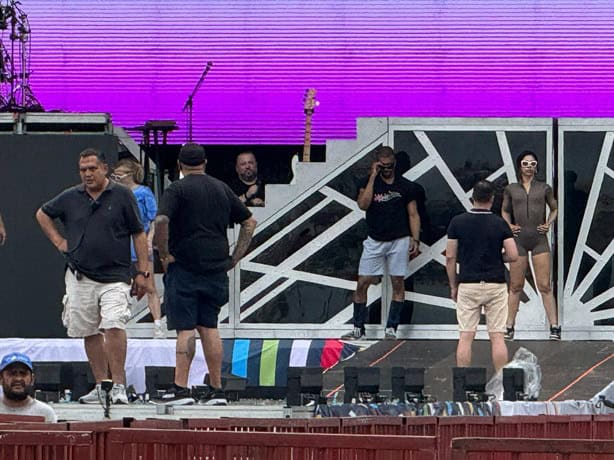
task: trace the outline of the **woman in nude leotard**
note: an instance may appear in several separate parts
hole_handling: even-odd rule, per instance
[[[510,287],[508,305],[508,317],[505,338],[512,341],[514,337],[514,326],[528,266],[528,255],[530,251],[535,274],[535,281],[541,296],[550,325],[550,339],[560,340],[561,329],[558,324],[557,309],[552,289],[550,275],[551,270],[550,249],[547,234],[557,215],[557,204],[552,188],[547,184],[535,179],[537,168],[537,158],[532,151],[524,151],[516,159],[517,171],[519,182],[510,184],[505,188],[502,209],[502,216],[510,226],[514,235],[519,255],[517,261],[510,264]],[[546,218],[546,205],[548,205],[549,213]]]

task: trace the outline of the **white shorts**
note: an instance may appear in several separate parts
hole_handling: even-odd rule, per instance
[[[65,276],[66,293],[63,299],[64,309],[62,315],[62,320],[69,337],[86,337],[98,334],[103,330],[114,328],[125,329],[127,322],[130,318],[131,314],[129,307],[130,291],[130,285],[123,282],[103,283],[94,281],[84,276],[79,281],[71,271],[67,270]]]
[[[382,276],[384,273],[384,266],[386,266],[390,276],[407,276],[408,272],[409,258],[410,238],[409,236],[386,242],[377,241],[369,237],[363,242],[363,251],[360,259],[358,276]]]

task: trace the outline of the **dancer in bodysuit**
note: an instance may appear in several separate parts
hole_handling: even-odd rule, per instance
[[[502,209],[502,216],[510,226],[515,238],[519,256],[516,262],[510,263],[510,288],[505,339],[510,340],[514,338],[514,326],[528,266],[528,255],[530,251],[535,274],[535,282],[541,295],[547,317],[550,324],[550,339],[561,340],[561,328],[558,322],[557,308],[552,289],[550,276],[551,268],[550,249],[547,234],[557,215],[557,204],[552,188],[547,184],[535,179],[538,163],[535,154],[530,151],[524,151],[516,159],[517,171],[519,182],[510,184],[505,188]],[[550,212],[546,218],[546,204]]]

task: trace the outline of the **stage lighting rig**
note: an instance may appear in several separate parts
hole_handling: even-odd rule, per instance
[[[31,30],[27,15],[20,7],[20,2],[15,0],[8,0],[4,6],[0,0],[0,30],[9,30],[8,40],[4,40],[4,34],[0,35],[0,99],[2,103],[0,110],[10,112],[43,111],[42,106],[31,90],[29,79],[31,74],[30,65],[31,42],[30,44]]]

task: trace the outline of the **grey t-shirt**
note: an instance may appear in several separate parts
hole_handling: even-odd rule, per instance
[[[6,405],[3,394],[0,398],[0,414],[11,414],[33,416],[44,416],[46,422],[57,422],[57,416],[52,408],[48,405],[29,396],[26,406],[16,407]]]

